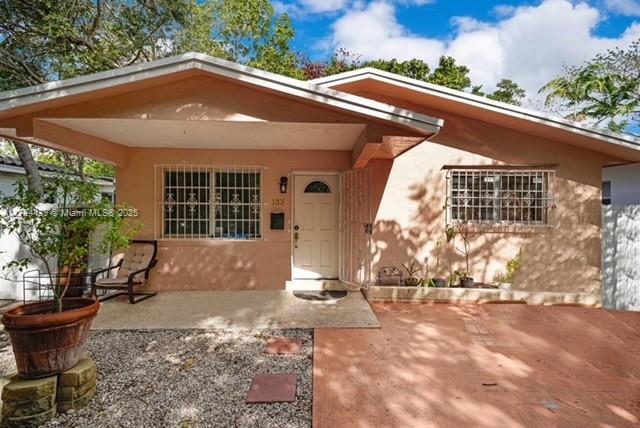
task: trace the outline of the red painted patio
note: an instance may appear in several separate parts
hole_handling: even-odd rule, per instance
[[[610,312],[599,309],[572,307],[544,307],[512,304],[456,305],[375,304],[374,308],[382,324],[382,329],[352,330],[317,329],[315,333],[313,427],[454,427],[470,426],[493,427],[543,427],[638,426],[640,419],[640,314]]]

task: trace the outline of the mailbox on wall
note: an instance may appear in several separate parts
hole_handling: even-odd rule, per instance
[[[284,230],[285,228],[285,214],[283,213],[271,213],[270,216],[270,229],[273,230]]]

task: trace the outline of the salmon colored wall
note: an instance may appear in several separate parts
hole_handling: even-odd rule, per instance
[[[159,262],[151,277],[152,288],[161,290],[202,289],[238,290],[243,289],[284,289],[285,283],[291,276],[291,242],[290,235],[292,179],[290,175],[293,170],[344,170],[350,168],[351,152],[309,151],[256,151],[210,150],[138,149],[131,149],[127,167],[118,169],[117,182],[117,203],[126,203],[139,210],[143,228],[139,236],[143,238],[154,238],[154,165],[161,164],[245,165],[266,167],[263,178],[263,200],[266,204],[263,209],[263,241],[227,241],[209,240],[187,241],[160,241],[159,246]],[[280,231],[269,231],[269,213],[273,212],[284,212],[288,229]],[[289,176],[289,189],[285,195],[279,192],[279,180],[281,176]],[[273,206],[273,199],[284,199],[284,206]]]
[[[355,114],[348,114],[343,111],[323,105],[257,89],[210,76],[190,76],[185,79],[139,90],[130,87],[128,92],[59,107],[51,108],[25,115],[23,120],[30,123],[33,118],[119,118],[142,119],[254,121],[330,123],[367,123],[369,127],[368,135],[414,135],[399,127],[393,127],[383,122],[363,118]]]
[[[393,265],[398,266],[416,257],[421,263],[425,256],[432,257],[431,265],[432,273],[435,265],[435,247],[438,239],[445,243],[445,221],[446,172],[441,170],[444,165],[523,165],[556,164],[554,224],[552,228],[533,233],[479,233],[472,236],[471,250],[472,274],[477,281],[490,282],[496,273],[505,271],[506,262],[522,250],[524,262],[514,284],[516,289],[600,293],[601,283],[601,206],[600,202],[601,168],[608,159],[603,155],[568,145],[513,131],[483,122],[429,109],[422,106],[404,104],[398,100],[386,100],[401,106],[445,118],[445,127],[432,141],[422,143],[391,162],[375,161],[371,164],[374,172],[374,209],[379,199],[375,217],[373,244],[374,275],[383,266]],[[442,250],[439,276],[448,277],[448,263],[452,262],[455,270],[465,270],[463,255],[449,247]],[[461,248],[461,240],[456,245]]]

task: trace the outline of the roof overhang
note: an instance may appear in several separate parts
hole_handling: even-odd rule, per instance
[[[561,141],[602,153],[627,161],[640,161],[640,139],[627,135],[612,132],[608,130],[571,121],[552,115],[497,101],[456,90],[372,68],[364,68],[313,80],[311,83],[329,88],[342,90],[366,83],[369,90],[393,91],[394,96],[411,103],[428,106],[436,106],[437,110],[470,116],[489,123],[495,123],[521,131]]]
[[[159,79],[185,72],[196,71],[237,81],[244,84],[275,92],[367,118],[386,122],[409,129],[427,137],[437,133],[443,124],[443,120],[432,117],[310,83],[245,66],[199,53],[188,53],[181,55],[113,70],[0,93],[0,119],[16,116],[61,105],[74,99],[86,99],[87,95],[121,86],[154,79]]]
[[[350,151],[366,128],[364,124],[330,123],[315,123],[205,120],[163,120],[141,119],[99,118],[47,118],[40,121],[116,143],[126,147],[141,148],[227,149],[236,150],[326,150]]]

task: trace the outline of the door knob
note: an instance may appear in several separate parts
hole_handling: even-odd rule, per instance
[[[297,230],[295,231],[299,230],[299,226],[297,225],[295,225],[294,228],[294,230]]]

